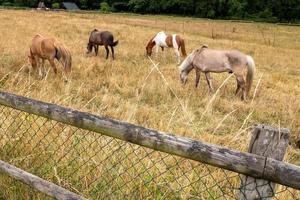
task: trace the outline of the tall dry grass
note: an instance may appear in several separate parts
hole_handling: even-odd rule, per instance
[[[243,151],[247,151],[247,145],[251,136],[251,126],[258,122],[288,128],[292,131],[291,143],[300,139],[300,77],[300,38],[300,27],[279,26],[270,24],[254,23],[248,24],[175,17],[122,15],[116,14],[81,14],[57,12],[17,11],[0,10],[0,90],[8,91],[33,98],[129,122],[152,128],[214,143]],[[256,71],[255,78],[249,101],[244,103],[234,95],[236,85],[234,77],[230,77],[215,94],[210,94],[202,74],[199,89],[194,89],[194,73],[190,74],[188,84],[183,88],[180,83],[178,67],[172,50],[167,50],[165,54],[153,59],[158,68],[145,56],[145,46],[151,36],[160,30],[164,30],[169,33],[177,33],[183,35],[186,41],[187,53],[203,44],[208,44],[209,48],[224,49],[237,49],[251,55],[256,63]],[[46,65],[49,72],[46,79],[40,80],[37,73],[30,74],[25,71],[28,65],[27,57],[31,38],[38,33],[47,36],[54,36],[67,45],[71,51],[73,59],[72,81],[67,84],[63,83],[61,74],[55,76],[48,62]],[[116,60],[112,61],[111,57],[106,61],[104,48],[100,48],[100,56],[85,55],[86,46],[89,34],[95,28],[112,31],[119,44],[115,49]],[[299,150],[289,146],[286,161],[300,165],[300,155]],[[216,90],[229,75],[225,74],[212,74]]]

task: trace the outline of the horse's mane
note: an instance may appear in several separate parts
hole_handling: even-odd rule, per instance
[[[157,34],[151,38],[147,44],[146,48],[151,48],[155,45],[155,41],[153,41]]]
[[[194,51],[188,55],[179,67],[180,71],[181,71],[185,70],[189,65],[190,67],[190,65],[192,62],[194,57],[197,50],[195,51]]]
[[[200,54],[204,50],[208,48],[208,47],[209,46],[204,44],[201,48],[195,50],[186,57],[186,58],[179,67],[180,70],[182,71],[186,69],[193,61],[194,58],[196,54]]]

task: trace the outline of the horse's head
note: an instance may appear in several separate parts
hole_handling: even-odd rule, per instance
[[[151,39],[148,43],[146,47],[146,52],[148,56],[151,56],[153,47],[155,46],[155,41],[153,41],[153,38],[155,37],[151,38]]]
[[[183,61],[179,67],[180,71],[180,79],[182,84],[185,85],[187,82],[189,72],[194,68],[193,64],[193,60],[195,55],[194,56],[194,52],[192,52],[187,58],[186,57],[184,61]]]
[[[86,51],[87,54],[92,52],[93,44],[90,42],[88,42],[87,47],[87,53]]]
[[[37,67],[37,63],[35,59],[33,59],[35,58],[30,55],[28,55],[28,59],[33,69],[36,69]]]
[[[187,73],[182,71],[180,74],[180,78],[182,85],[185,85],[187,83],[188,75]]]
[[[149,56],[153,55],[152,54],[152,49],[154,45],[151,44],[150,46],[149,43],[146,47],[146,54]],[[153,41],[153,43],[154,43],[154,42]]]

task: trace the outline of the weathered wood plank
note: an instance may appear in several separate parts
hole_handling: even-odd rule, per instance
[[[0,92],[0,104],[30,113],[68,124],[77,127],[96,132],[156,150],[187,158],[205,163],[225,169],[253,177],[267,179],[281,184],[300,189],[300,180],[299,176],[294,176],[287,179],[281,179],[282,174],[270,170],[268,174],[264,173],[266,158],[263,156],[232,150],[227,148],[199,141],[188,139],[190,138],[180,137],[149,129],[124,122],[107,118],[101,117],[87,113],[66,108],[53,104],[46,103],[39,101],[4,92]],[[300,168],[287,163],[285,170],[293,169],[295,173],[300,173]],[[266,163],[272,163],[271,169],[273,169],[276,162],[271,159]],[[280,173],[286,173],[284,170]]]
[[[52,183],[42,179],[38,177],[20,169],[1,160],[0,161],[0,169],[3,173],[7,174],[15,179],[16,179],[38,190],[43,193],[48,195],[59,200],[85,200],[85,198],[80,196]]]
[[[248,152],[264,156],[268,158],[272,158],[277,160],[282,161],[289,143],[290,132],[288,129],[284,129],[274,128],[269,126],[263,125],[259,125],[254,127],[249,147]],[[267,180],[259,179],[247,176],[243,176],[241,179],[241,185],[240,192],[237,199],[239,200],[256,199],[260,199],[271,200],[274,195],[276,190],[275,187],[275,183]],[[271,170],[272,174],[277,172],[270,168],[269,168],[267,170]],[[268,173],[265,168],[264,173]]]

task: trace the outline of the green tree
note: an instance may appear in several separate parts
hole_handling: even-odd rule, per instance
[[[245,8],[246,2],[242,0],[229,0],[228,3],[228,16],[232,17],[233,18],[244,18],[245,16]]]
[[[100,4],[100,11],[105,12],[110,12],[111,10],[111,9],[108,3],[107,2],[103,2],[101,3]]]

